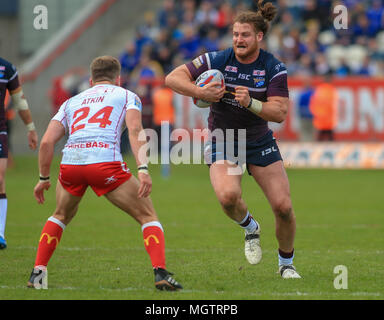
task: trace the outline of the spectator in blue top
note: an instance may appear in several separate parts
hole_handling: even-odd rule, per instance
[[[351,70],[347,63],[345,59],[341,59],[340,65],[336,68],[335,73],[336,76],[341,77],[345,77],[351,74]]]
[[[200,50],[200,38],[196,33],[195,29],[194,28],[190,26],[186,26],[184,29],[184,35],[182,39],[180,40],[180,44],[179,49],[182,54],[184,59],[192,59],[198,55]]]
[[[163,28],[169,27],[169,17],[174,15],[178,16],[178,11],[176,7],[175,2],[174,0],[164,0],[161,8],[158,13],[158,19],[159,25],[162,29]]]
[[[356,72],[357,75],[364,76],[371,76],[371,60],[369,56],[366,56],[362,64],[358,70]]]
[[[375,36],[377,31],[375,29],[370,23],[369,19],[365,13],[358,15],[356,23],[352,28],[353,32],[353,36],[356,41],[356,38],[361,37],[361,36],[370,38]]]
[[[312,81],[310,76],[303,76],[303,82],[304,88],[300,95],[298,101],[298,107],[300,122],[300,141],[306,142],[313,141],[314,135],[314,130],[312,121],[313,117],[309,107],[310,100],[314,92],[314,89],[312,85]]]
[[[202,40],[202,49],[207,52],[219,51],[220,49],[220,43],[219,32],[217,28],[211,28],[208,32],[207,37]]]
[[[142,54],[143,48],[149,45],[153,45],[153,39],[152,39],[147,35],[145,31],[146,31],[145,27],[141,26],[136,29],[135,43],[136,49],[136,54],[139,59]]]
[[[137,55],[136,48],[134,43],[128,43],[124,52],[120,55],[119,59],[121,66],[122,71],[123,75],[125,73],[129,74],[137,65],[139,61],[139,55]]]
[[[373,0],[372,3],[372,7],[367,10],[367,17],[369,21],[369,24],[370,28],[375,34],[380,31],[384,27],[383,20],[383,16],[384,8],[381,0]]]

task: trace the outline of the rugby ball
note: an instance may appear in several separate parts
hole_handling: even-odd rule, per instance
[[[225,87],[224,76],[221,71],[220,71],[216,69],[211,69],[204,72],[196,79],[195,84],[198,86],[202,87],[207,84],[211,82],[219,82],[221,83],[220,87]],[[193,98],[193,101],[195,105],[201,108],[205,108],[209,107],[212,103],[213,102],[210,102],[195,98]]]

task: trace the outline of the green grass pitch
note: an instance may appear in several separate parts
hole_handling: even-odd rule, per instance
[[[179,292],[159,292],[154,287],[154,278],[149,258],[144,248],[140,227],[133,219],[103,199],[97,198],[89,188],[80,206],[78,214],[64,232],[62,240],[49,264],[49,290],[31,290],[25,286],[32,268],[41,229],[55,207],[54,184],[46,194],[46,203],[38,206],[33,197],[33,188],[38,178],[37,157],[17,157],[15,167],[7,171],[6,180],[8,203],[8,215],[6,233],[8,248],[0,252],[0,299],[65,299],[198,300],[318,299],[322,300],[359,299],[384,299],[384,205],[383,201],[384,171],[336,170],[288,170],[297,225],[295,249],[295,265],[302,276],[300,280],[283,280],[277,273],[277,245],[274,228],[274,216],[258,185],[246,174],[243,179],[243,195],[251,211],[262,227],[263,260],[256,266],[248,265],[244,255],[243,231],[222,212],[209,182],[207,166],[201,165],[173,165],[170,179],[162,179],[159,166],[151,165],[153,184],[152,198],[165,231],[167,267],[183,285],[185,289]],[[343,264],[348,270],[348,289],[334,289],[334,267]],[[59,158],[53,164],[51,176],[57,177]],[[133,160],[128,158],[129,167],[135,168]]]

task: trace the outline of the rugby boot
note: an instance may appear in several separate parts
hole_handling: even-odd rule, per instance
[[[282,278],[284,279],[288,279],[301,278],[301,277],[297,272],[294,266],[292,265],[281,265],[279,268],[279,272]]]
[[[250,264],[257,264],[261,261],[262,257],[262,251],[260,243],[260,234],[261,230],[259,222],[258,224],[258,228],[252,233],[245,232],[245,255],[247,259]]]
[[[30,278],[27,284],[27,287],[29,288],[42,289],[40,288],[47,289],[48,289],[47,278],[47,270],[42,270],[34,267],[31,273]]]
[[[160,268],[156,268],[154,269],[155,279],[155,284],[156,288],[160,290],[173,291],[174,291],[182,289],[184,288],[172,277],[173,273],[171,273],[164,269]]]

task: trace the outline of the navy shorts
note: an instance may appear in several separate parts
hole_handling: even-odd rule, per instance
[[[270,131],[264,136],[254,142],[247,142],[242,144],[237,141],[232,142],[224,141],[226,142],[210,141],[205,144],[204,155],[205,162],[209,165],[220,160],[228,160],[241,166],[245,163],[247,166],[248,173],[250,174],[248,166],[250,164],[257,166],[265,167],[275,162],[282,160],[280,152],[272,131]]]
[[[0,132],[0,158],[8,158],[8,136],[6,132]]]

